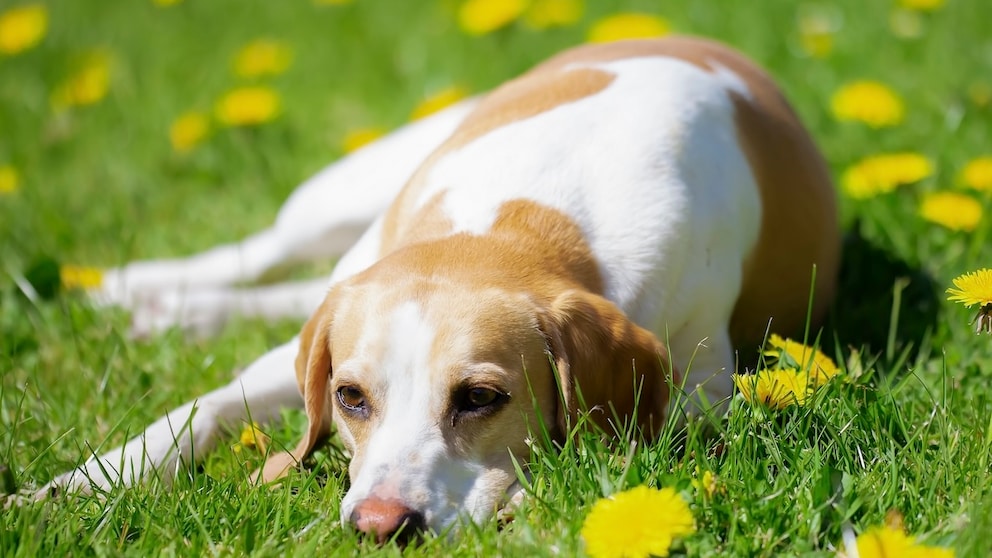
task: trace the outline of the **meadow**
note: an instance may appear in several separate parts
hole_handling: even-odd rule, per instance
[[[992,335],[975,333],[975,310],[947,300],[954,277],[992,265],[992,34],[987,0],[627,1],[540,0],[495,2],[507,14],[467,13],[463,0],[130,0],[3,0],[0,4],[0,376],[0,488],[7,493],[39,487],[94,451],[117,445],[165,411],[225,382],[256,356],[294,335],[300,324],[233,320],[216,339],[194,339],[174,330],[140,340],[130,336],[127,312],[92,306],[80,289],[96,280],[93,270],[137,259],[183,256],[266,227],[294,186],[351,149],[453,99],[483,92],[565,47],[591,39],[672,32],[711,36],[739,48],[774,74],[825,153],[838,184],[845,248],[840,293],[825,328],[808,336],[839,369],[827,382],[763,405],[739,394],[716,426],[674,427],[650,444],[629,433],[586,432],[558,449],[536,435],[527,499],[512,522],[467,526],[457,537],[431,536],[404,553],[414,556],[576,556],[590,550],[585,518],[603,498],[642,485],[673,490],[691,515],[689,532],[676,537],[670,553],[691,556],[831,556],[854,549],[857,535],[885,531],[874,551],[863,545],[861,556],[879,556],[885,544],[916,544],[918,555],[992,556]],[[198,469],[179,471],[169,488],[158,479],[134,489],[10,506],[0,510],[0,553],[6,556],[399,555],[396,545],[380,548],[341,526],[338,505],[347,485],[344,456],[334,444],[276,489],[258,489],[245,482],[263,455],[235,424],[227,437]],[[286,412],[283,425],[262,426],[273,447],[294,444],[306,421],[301,413]],[[334,262],[292,268],[272,279],[326,274]],[[768,367],[803,367],[781,355],[767,355]],[[28,14],[7,27],[3,15],[20,8]],[[611,15],[642,14],[607,26]]]

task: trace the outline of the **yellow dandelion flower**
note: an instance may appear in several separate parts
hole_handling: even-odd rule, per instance
[[[776,334],[772,334],[769,338],[769,343],[775,350],[764,353],[773,356],[781,362],[786,354],[792,363],[783,363],[797,366],[801,370],[807,373],[814,389],[821,386],[839,373],[839,369],[832,359],[819,350],[788,338],[784,338]]]
[[[198,112],[187,112],[175,120],[171,126],[169,132],[169,136],[172,147],[176,152],[183,153],[188,152],[205,139],[209,133],[210,128],[209,119],[205,114]]]
[[[920,11],[934,11],[944,6],[947,0],[899,0],[899,4],[902,8]]]
[[[351,153],[380,138],[387,132],[385,129],[377,127],[355,129],[348,132],[345,136],[342,142],[342,148],[347,153]]]
[[[588,555],[593,558],[667,556],[674,539],[695,533],[694,519],[688,505],[672,488],[656,489],[645,486],[640,486],[598,501],[587,515],[580,533],[585,542]]]
[[[270,437],[260,430],[260,426],[255,422],[251,422],[250,424],[246,424],[239,437],[239,441],[234,450],[238,451],[242,448],[255,449],[260,453],[265,453],[270,442]]]
[[[410,119],[415,120],[420,119],[435,113],[456,103],[467,97],[468,93],[463,87],[457,86],[451,86],[440,91],[428,97],[419,103],[414,109],[411,114]]]
[[[875,558],[896,557],[919,558],[954,558],[954,549],[923,545],[916,542],[915,537],[905,534],[901,529],[889,526],[880,526],[872,528],[858,536],[856,540],[857,554],[858,558]]]
[[[0,165],[0,195],[5,194],[10,194],[15,192],[19,189],[20,183],[20,177],[16,168],[11,165]]]
[[[281,103],[277,92],[267,87],[242,87],[233,90],[226,94],[217,104],[215,108],[215,114],[218,121],[227,126],[240,126],[257,125],[271,121],[278,115]]]
[[[699,466],[696,469],[696,478],[691,480],[691,484],[699,493],[711,498],[716,492],[718,488],[717,477],[713,472],[708,470],[700,472]]]
[[[233,68],[236,75],[245,78],[252,78],[270,75],[277,75],[282,73],[290,66],[293,56],[293,50],[287,45],[279,41],[268,39],[258,39],[247,44],[239,51],[234,60]]]
[[[901,123],[905,113],[904,102],[890,87],[875,81],[862,80],[843,85],[831,98],[831,107],[835,118],[841,121],[855,121],[862,122],[874,128],[892,126]]]
[[[525,11],[528,3],[523,0],[466,0],[460,7],[458,13],[458,25],[467,34],[477,36],[487,34],[509,25],[520,17]]]
[[[167,7],[176,5],[182,3],[183,0],[151,0],[156,5],[162,7]]]
[[[977,107],[984,108],[992,102],[992,84],[982,82],[978,82],[970,85],[967,90],[966,93],[970,101]]]
[[[948,300],[963,303],[967,308],[976,304],[983,305],[992,304],[992,269],[985,268],[961,275],[952,281],[956,288],[949,288],[946,292],[951,295]]]
[[[800,372],[794,367],[774,370],[765,369],[753,375],[733,375],[733,382],[746,401],[753,405],[762,405],[771,409],[780,410],[793,405],[804,405],[811,390],[807,374]]]
[[[952,192],[939,192],[927,194],[922,200],[919,211],[921,216],[928,221],[941,225],[952,230],[969,232],[975,230],[982,218],[982,206],[978,201],[968,195]]]
[[[74,106],[90,105],[100,101],[105,97],[109,89],[111,69],[111,59],[107,52],[100,51],[94,51],[84,57],[78,69],[56,88],[51,97],[52,104],[55,108],[62,109]]]
[[[62,265],[59,270],[61,285],[66,289],[82,289],[87,290],[99,288],[102,284],[103,277],[103,273],[101,269],[92,267],[69,265]]]
[[[0,13],[0,53],[8,55],[14,55],[32,48],[41,42],[46,33],[48,24],[48,12],[45,5],[36,3],[19,6]]]
[[[852,198],[863,199],[890,192],[902,185],[914,183],[933,175],[933,166],[930,160],[921,154],[907,152],[872,156],[863,159],[846,170],[841,177],[842,188]]]
[[[582,0],[536,0],[525,13],[524,20],[531,27],[537,29],[544,29],[556,27],[565,27],[573,25],[582,18],[585,7]]]
[[[800,33],[800,43],[802,48],[810,57],[817,58],[826,58],[832,53],[834,44],[834,32],[806,31]]]
[[[980,333],[984,330],[992,335],[992,269],[984,268],[977,271],[964,274],[954,279],[953,283],[956,288],[947,288],[946,293],[950,295],[947,300],[963,303],[967,309],[976,304],[981,305],[978,314],[972,323],[976,325],[976,333]]]
[[[671,26],[668,21],[658,16],[642,13],[620,13],[598,20],[592,25],[587,34],[587,41],[597,43],[610,42],[620,40],[659,37],[671,33]]]
[[[890,12],[888,21],[889,27],[894,36],[903,39],[916,39],[922,36],[925,31],[925,22],[920,12],[906,9],[895,9]]]
[[[965,185],[970,188],[983,191],[992,191],[992,156],[985,156],[974,159],[967,164],[962,171],[960,177],[960,181]]]
[[[826,58],[832,53],[834,45],[834,36],[838,26],[835,19],[823,13],[814,12],[801,15],[798,26],[799,30],[800,46],[807,55],[814,58]]]

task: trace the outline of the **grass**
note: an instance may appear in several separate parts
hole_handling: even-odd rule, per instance
[[[840,198],[847,241],[841,294],[820,341],[846,370],[808,405],[773,414],[755,411],[740,403],[714,430],[695,425],[648,445],[628,435],[610,443],[591,432],[556,452],[539,443],[530,461],[532,496],[507,528],[485,523],[453,538],[430,538],[410,555],[575,555],[582,551],[579,529],[590,506],[601,496],[642,483],[677,487],[691,503],[699,531],[675,549],[690,555],[832,555],[846,525],[861,533],[898,509],[908,530],[930,544],[953,547],[959,557],[992,555],[992,494],[990,490],[992,339],[971,332],[969,312],[943,301],[951,277],[992,263],[988,218],[972,233],[952,232],[919,219],[916,208],[923,192],[951,188],[966,161],[992,151],[992,104],[980,94],[992,86],[992,39],[986,29],[991,10],[983,0],[951,0],[939,11],[917,15],[920,36],[900,39],[891,28],[892,3],[843,0],[796,5],[792,2],[643,2],[589,3],[583,21],[572,27],[538,32],[519,24],[485,37],[466,37],[453,22],[458,1],[406,2],[367,0],[344,6],[316,6],[307,1],[192,0],[165,10],[145,1],[116,2],[50,2],[51,23],[44,43],[18,56],[0,58],[0,165],[13,164],[23,176],[19,191],[0,196],[0,462],[9,466],[18,487],[40,486],[94,449],[118,444],[168,409],[228,380],[232,372],[295,333],[298,324],[231,323],[219,338],[192,342],[175,331],[146,341],[130,340],[124,312],[94,309],[72,292],[30,302],[14,283],[45,261],[113,265],[136,258],[179,256],[243,236],[268,224],[295,185],[341,154],[340,141],[351,128],[400,125],[423,96],[453,84],[481,92],[568,45],[579,43],[592,20],[624,8],[661,13],[677,30],[716,37],[742,48],[776,75],[823,149],[836,175],[863,156],[886,151],[918,150],[936,162],[934,177],[863,202]],[[234,431],[198,470],[179,474],[170,490],[157,481],[132,490],[113,490],[103,498],[69,497],[0,511],[0,548],[5,555],[223,555],[400,554],[396,547],[378,549],[340,526],[338,505],[346,485],[345,461],[333,447],[319,454],[311,469],[274,491],[253,489],[244,482],[260,456],[226,449],[238,439]],[[230,59],[242,45],[261,36],[291,43],[296,54],[289,72],[264,80],[284,96],[282,116],[256,129],[222,129],[186,156],[171,152],[167,127],[182,111],[210,109],[220,94],[243,82],[230,73]],[[830,95],[839,85],[860,78],[880,79],[902,94],[907,106],[905,122],[880,130],[834,120],[829,111]],[[86,50],[98,47],[110,52],[115,64],[108,95],[97,104],[60,113],[50,109],[49,94]],[[812,9],[836,24],[834,50],[826,59],[809,59],[799,48],[797,20]],[[277,443],[292,445],[303,425],[299,413],[287,413],[287,421],[271,432]],[[706,498],[691,486],[698,468],[716,473],[720,490]]]

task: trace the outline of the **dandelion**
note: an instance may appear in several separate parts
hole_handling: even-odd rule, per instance
[[[342,142],[342,148],[347,153],[353,152],[376,140],[381,137],[386,133],[386,129],[375,127],[369,128],[362,128],[350,131],[346,134]]]
[[[960,177],[960,181],[966,186],[975,190],[988,191],[992,191],[992,156],[985,156],[974,159],[967,164],[962,171]]]
[[[890,526],[881,526],[872,528],[858,536],[856,540],[857,557],[863,558],[907,557],[922,558],[954,558],[954,549],[923,545],[916,542],[915,537],[907,535],[901,528]]]
[[[243,449],[254,449],[261,453],[265,453],[270,442],[269,436],[262,432],[258,424],[254,421],[244,427],[239,437],[239,441],[231,447],[235,452],[239,452]]]
[[[465,98],[468,94],[466,90],[459,86],[451,86],[440,91],[428,97],[419,103],[412,112],[410,118],[412,120],[420,119],[435,113]]]
[[[984,82],[978,82],[970,85],[967,90],[966,93],[970,101],[978,108],[984,108],[992,102],[992,85]]]
[[[946,0],[899,0],[899,5],[903,8],[911,10],[924,11],[934,11],[940,8],[945,4]]]
[[[84,57],[78,69],[67,79],[58,86],[52,94],[51,99],[52,104],[55,108],[63,109],[73,106],[91,105],[103,99],[109,90],[111,67],[111,60],[109,55],[102,51],[94,51]]]
[[[169,136],[172,147],[176,152],[183,153],[188,152],[201,142],[208,135],[210,126],[208,118],[205,114],[198,112],[187,112],[175,120],[171,126],[169,132]]]
[[[925,30],[925,22],[920,12],[912,10],[902,9],[895,9],[890,12],[888,23],[891,31],[896,37],[903,39],[916,39],[922,36]]]
[[[487,34],[509,25],[520,17],[525,11],[527,4],[524,0],[466,0],[459,9],[458,16],[458,23],[460,28],[469,35],[478,36]]]
[[[581,530],[582,537],[585,541],[587,554],[593,558],[667,556],[674,539],[695,533],[694,519],[687,503],[672,488],[654,489],[643,485],[598,501],[587,516]]]
[[[926,195],[922,201],[919,211],[921,216],[928,221],[941,225],[952,230],[969,232],[974,230],[982,219],[982,206],[978,201],[968,195],[952,192],[938,192]]]
[[[587,36],[587,41],[595,43],[610,42],[620,40],[659,37],[670,33],[671,27],[668,21],[658,16],[642,13],[619,13],[596,21],[589,30]]]
[[[874,128],[892,126],[902,122],[905,111],[903,101],[894,91],[884,84],[874,81],[862,80],[843,85],[833,96],[831,100],[831,107],[835,118],[841,121],[855,121],[862,122]]]
[[[933,166],[929,159],[918,153],[905,152],[872,156],[863,159],[846,170],[841,177],[841,183],[844,190],[851,198],[864,199],[895,190],[899,186],[917,182],[933,174]]]
[[[42,4],[27,4],[10,9],[0,14],[0,53],[8,55],[14,55],[30,49],[39,44],[46,34],[48,23],[48,12],[46,6]]]
[[[273,89],[265,87],[242,87],[229,92],[218,102],[215,108],[216,117],[223,124],[229,126],[240,126],[257,125],[271,121],[277,116],[280,109],[280,97]]]
[[[89,290],[98,288],[102,285],[103,277],[103,273],[101,269],[93,267],[70,265],[62,265],[59,270],[60,281],[63,287],[68,290],[77,289]]]
[[[282,73],[290,66],[293,56],[293,51],[289,46],[279,41],[267,39],[259,39],[249,43],[240,50],[234,60],[233,67],[236,75],[245,78],[252,78],[270,75],[277,75]]]
[[[708,498],[711,498],[716,492],[718,488],[717,477],[712,471],[708,470],[701,472],[698,466],[696,468],[696,478],[691,480],[691,484],[699,493],[704,495]]]
[[[794,368],[784,368],[775,370],[765,369],[753,375],[733,375],[733,382],[746,401],[753,405],[762,405],[771,409],[780,410],[793,405],[804,405],[811,390],[807,374]]]
[[[20,179],[17,169],[11,165],[0,165],[0,195],[5,194],[11,194],[15,192],[19,189]]]
[[[979,270],[961,275],[952,280],[955,288],[947,288],[946,293],[950,295],[947,300],[962,303],[967,309],[976,304],[980,305],[979,313],[973,322],[976,326],[976,334],[985,331],[992,334],[992,269],[984,268]]]
[[[584,5],[582,0],[536,0],[527,11],[524,16],[525,22],[531,27],[537,29],[545,29],[555,27],[565,27],[573,25],[581,19],[584,11]]]
[[[839,369],[832,359],[819,350],[788,338],[784,338],[776,334],[772,334],[769,338],[769,344],[776,350],[766,351],[766,355],[775,357],[780,365],[793,366],[798,368],[809,375],[812,387],[817,388],[823,385],[831,378],[839,374]]]
[[[825,58],[831,54],[834,46],[834,36],[838,26],[836,19],[824,13],[812,12],[801,16],[799,22],[799,31],[800,45],[804,52],[814,58]]]

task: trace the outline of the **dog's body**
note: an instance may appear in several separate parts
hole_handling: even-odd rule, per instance
[[[560,55],[478,101],[472,100],[410,126],[338,163],[295,192],[272,229],[231,247],[223,247],[186,261],[135,264],[110,273],[100,297],[131,306],[140,332],[171,325],[209,329],[233,312],[273,316],[313,314],[299,338],[269,352],[228,385],[186,405],[149,427],[143,435],[53,482],[76,488],[135,482],[144,468],[161,470],[210,449],[221,423],[274,418],[280,407],[305,405],[311,425],[295,451],[270,456],[261,477],[276,478],[310,451],[334,426],[352,455],[351,484],[341,512],[361,529],[389,536],[404,524],[444,529],[462,513],[480,520],[502,505],[515,483],[510,455],[527,456],[526,432],[541,425],[562,436],[580,391],[588,406],[608,406],[652,431],[669,410],[669,393],[680,386],[713,403],[730,396],[735,344],[754,351],[766,330],[793,332],[806,321],[812,266],[817,266],[812,320],[820,320],[833,294],[839,251],[834,195],[825,164],[785,100],[767,76],[738,54],[712,42],[687,37],[581,47]],[[315,282],[238,291],[227,287],[287,260],[337,255],[358,238],[331,275],[331,287]]]

